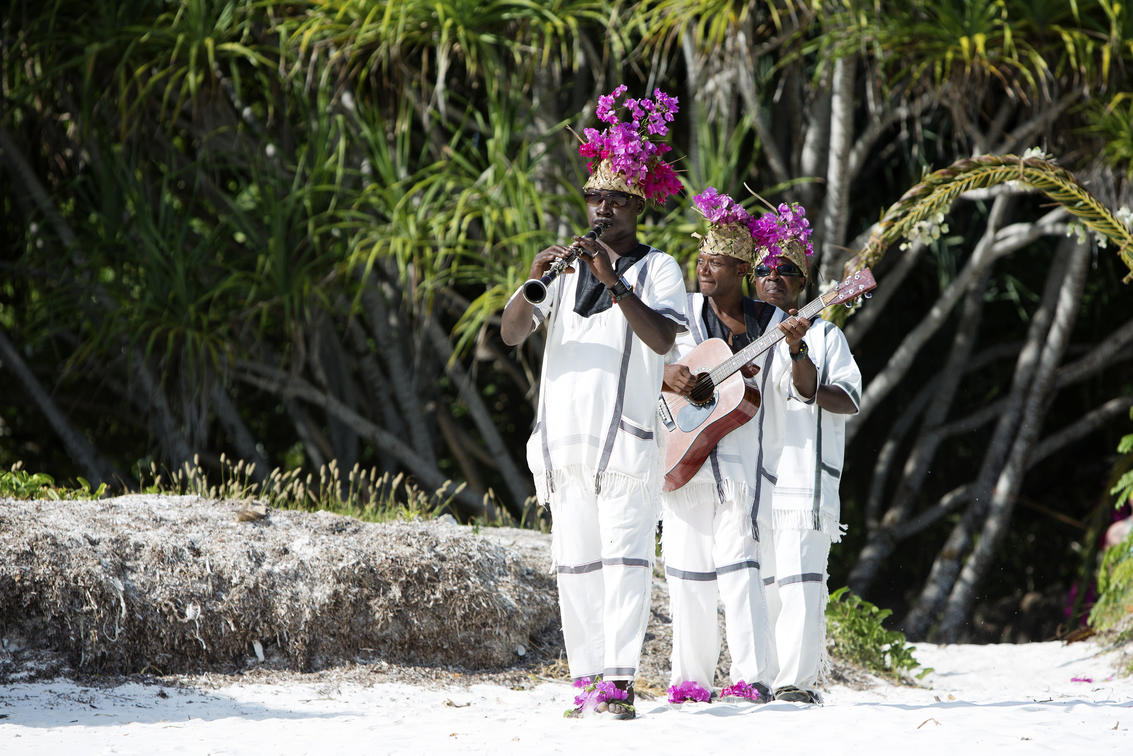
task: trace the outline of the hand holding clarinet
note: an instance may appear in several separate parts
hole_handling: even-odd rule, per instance
[[[610,224],[604,221],[597,221],[584,237],[577,237],[574,243],[568,248],[561,245],[553,245],[539,252],[533,261],[529,280],[524,284],[522,292],[524,299],[529,303],[538,304],[546,298],[547,288],[557,275],[564,272],[569,273],[574,271],[573,263],[581,255],[586,255],[588,264],[593,268],[597,265],[602,268],[601,261],[594,259],[600,254],[612,272],[612,267],[603,249],[595,243],[598,238]]]

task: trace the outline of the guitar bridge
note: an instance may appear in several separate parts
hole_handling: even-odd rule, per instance
[[[670,433],[676,426],[672,413],[665,400],[664,396],[661,396],[658,401],[658,415],[662,423]]]

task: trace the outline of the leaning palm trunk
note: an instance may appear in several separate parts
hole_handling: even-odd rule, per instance
[[[1007,399],[985,453],[979,474],[973,486],[971,503],[961,519],[957,522],[933,563],[929,576],[915,604],[902,623],[903,629],[910,638],[924,638],[948,598],[978,529],[986,519],[994,489],[1014,445],[1014,440],[1024,420],[1024,413],[1033,384],[1033,377],[1040,363],[1043,346],[1054,317],[1054,306],[1065,265],[1057,258],[1048,275],[1048,285],[1042,304],[1032,318],[1026,341],[1017,360],[1012,384],[1006,395]]]
[[[1079,309],[1090,258],[1089,247],[1079,243],[1071,253],[1060,283],[1054,276],[1063,266],[1057,265],[1052,268],[1051,290],[1057,290],[1057,302],[1050,329],[1043,334],[1041,353],[1027,394],[1009,456],[1001,469],[991,493],[988,511],[979,540],[966,562],[948,599],[938,631],[939,637],[946,642],[955,642],[972,609],[976,589],[986,574],[1008,529],[1028,456],[1038,436],[1055,381],[1054,376],[1070,338],[1070,334]]]
[[[130,374],[134,376],[143,389],[140,395],[132,393],[126,398],[136,404],[140,411],[152,418],[154,430],[172,467],[177,468],[193,459],[192,451],[170,408],[163,388],[155,377],[144,353],[134,345],[122,343],[121,347],[126,356]],[[80,269],[88,269],[84,252],[76,235],[59,210],[54,200],[7,130],[0,126],[0,158],[20,180],[40,213],[47,218],[64,246],[77,262]],[[100,322],[111,316],[114,310],[112,299],[99,283],[86,281],[90,297],[83,300],[88,314],[93,320]]]
[[[868,541],[849,577],[849,584],[855,593],[864,594],[896,544],[892,532],[908,519],[930,464],[943,437],[938,431],[951,409],[962,378],[965,374],[963,367],[971,363],[971,354],[982,317],[987,284],[991,269],[987,266],[968,292],[949,356],[937,379],[926,385],[918,397],[918,408],[915,415],[909,407],[900,419],[899,426],[911,421],[923,411],[920,434],[907,457],[901,479],[888,509],[879,523],[875,513],[880,507],[887,469],[883,468],[876,471],[867,506]],[[886,451],[892,448],[894,452],[879,457],[879,463],[892,458],[900,444],[899,438],[891,445],[886,443]]]
[[[41,384],[22,358],[19,351],[8,338],[4,331],[0,329],[0,368],[6,368],[15,374],[36,405],[48,420],[52,428],[62,441],[69,454],[82,468],[87,477],[95,487],[104,482],[110,482],[114,474],[113,469],[60,409],[49,393]]]
[[[868,417],[901,382],[924,347],[948,321],[954,308],[974,282],[981,279],[984,271],[998,259],[1022,248],[1042,234],[1061,233],[1066,227],[1059,222],[1063,211],[1057,210],[1049,213],[1037,223],[1030,226],[1027,233],[1015,234],[1001,240],[999,233],[1007,213],[1008,196],[998,197],[989,216],[987,230],[963,269],[936,301],[920,323],[910,330],[889,360],[886,370],[872,380],[863,393],[860,412],[847,422],[847,443],[851,442]]]

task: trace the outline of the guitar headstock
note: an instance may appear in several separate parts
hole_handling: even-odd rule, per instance
[[[843,303],[869,292],[876,287],[876,282],[872,273],[869,268],[863,268],[847,277],[821,297],[824,306],[830,306]]]

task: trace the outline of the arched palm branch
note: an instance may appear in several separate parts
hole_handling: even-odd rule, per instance
[[[846,275],[877,263],[894,242],[916,236],[918,226],[947,211],[959,196],[971,190],[988,188],[1005,183],[1012,183],[1043,193],[1058,203],[1101,237],[1114,243],[1117,255],[1131,272],[1124,279],[1126,283],[1133,282],[1133,229],[1100,201],[1071,173],[1048,159],[1031,156],[1001,155],[983,155],[957,161],[948,167],[934,172],[909,190],[887,209],[864,246],[845,266]]]

